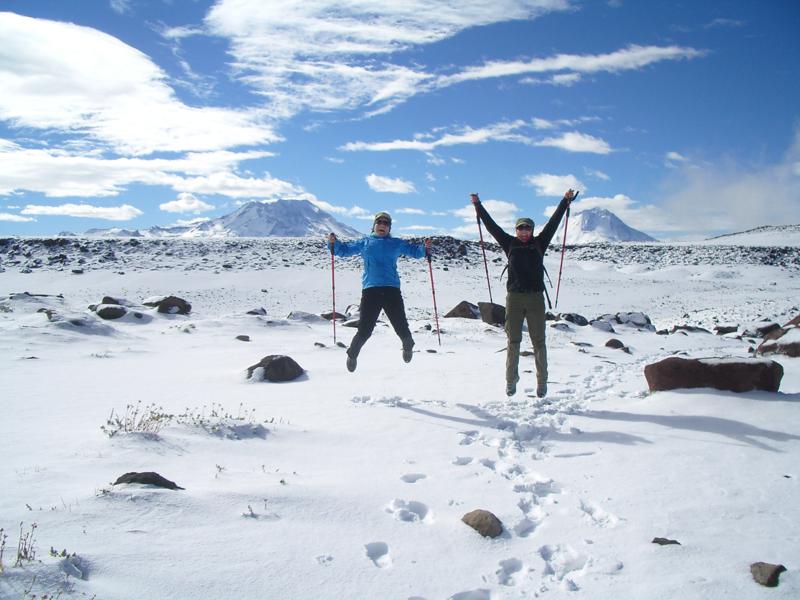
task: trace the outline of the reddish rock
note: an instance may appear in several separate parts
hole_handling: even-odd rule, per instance
[[[783,375],[783,367],[775,361],[762,359],[689,359],[677,357],[670,357],[661,361],[645,366],[644,372],[650,391],[661,391],[688,388],[710,388],[728,391],[743,392],[758,390],[777,392]]]

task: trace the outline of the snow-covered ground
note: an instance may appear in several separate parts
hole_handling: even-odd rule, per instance
[[[523,357],[520,390],[511,400],[504,397],[504,332],[475,320],[441,318],[461,300],[488,301],[484,269],[474,245],[467,248],[467,259],[436,257],[434,273],[442,336],[437,344],[428,269],[424,261],[402,261],[403,292],[417,345],[412,363],[402,363],[399,342],[387,325],[380,325],[362,352],[356,373],[346,372],[344,349],[333,345],[331,323],[290,312],[323,313],[331,307],[330,259],[321,243],[266,241],[121,244],[103,261],[87,241],[83,264],[53,245],[34,268],[24,266],[40,251],[28,249],[12,258],[6,244],[0,276],[0,374],[2,401],[0,525],[7,536],[0,577],[0,598],[60,593],[62,598],[414,598],[463,600],[517,598],[630,598],[665,599],[796,598],[800,596],[800,359],[777,356],[785,371],[780,393],[732,393],[701,390],[648,394],[643,367],[669,355],[747,358],[752,341],[704,333],[662,335],[623,324],[614,334],[562,322],[548,329],[550,395],[542,401],[523,393],[535,384],[532,357]],[[713,260],[673,260],[681,251],[652,256],[621,249],[569,254],[557,310],[591,317],[624,311],[644,311],[659,330],[682,324],[711,328],[718,323],[748,325],[765,318],[783,324],[799,312],[800,282],[798,267],[741,261],[752,254],[720,250]],[[86,308],[109,294],[139,304],[149,296],[173,294],[193,304],[189,316],[163,315],[138,306],[144,317],[103,322]],[[244,370],[269,354],[289,354],[307,373],[291,383],[247,382]],[[103,433],[109,417],[139,403],[144,413],[176,415],[158,433]],[[359,302],[360,262],[336,260],[337,310]],[[492,541],[460,522],[464,513],[480,508],[492,511],[504,523],[504,533]],[[110,483],[130,471],[156,471],[185,490]],[[757,561],[784,564],[779,587],[770,590],[753,582],[748,566]],[[18,538],[34,524],[35,560],[14,567]],[[503,303],[502,257],[489,251],[493,300]],[[623,341],[630,353],[604,347],[611,336]],[[347,343],[355,330],[337,324],[337,338]],[[555,280],[559,257],[552,252],[545,261]],[[653,545],[653,537],[676,539],[681,545]],[[245,314],[263,306],[266,316]]]

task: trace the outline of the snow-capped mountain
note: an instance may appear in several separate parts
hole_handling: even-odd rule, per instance
[[[279,200],[272,202],[250,202],[242,206],[231,214],[196,225],[186,232],[182,237],[295,237],[320,236],[333,232],[339,236],[352,237],[361,235],[358,231],[342,223],[307,200]]]
[[[315,206],[307,200],[279,200],[266,203],[253,201],[242,206],[232,213],[191,226],[162,227],[156,226],[143,230],[131,230],[116,228],[87,230],[86,235],[97,237],[126,237],[149,238],[177,237],[188,238],[221,237],[302,237],[326,235],[331,232],[344,237],[361,237],[361,233],[337,220],[328,213]]]
[[[609,210],[600,208],[592,208],[571,215],[567,229],[567,244],[584,244],[602,242],[654,242],[659,241],[640,231],[630,227]],[[552,242],[557,244],[562,243],[563,229],[563,220]]]

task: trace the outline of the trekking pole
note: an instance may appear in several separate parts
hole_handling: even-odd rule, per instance
[[[481,226],[480,217],[478,210],[477,204],[475,204],[476,217],[479,233],[480,242],[483,258],[486,276],[490,301],[493,305],[493,302],[490,281],[488,270],[488,265],[486,256],[484,243]],[[471,195],[477,197],[477,194],[473,194]]]
[[[577,198],[579,192],[576,192],[566,209],[565,224],[562,245],[562,250],[557,285],[556,298],[554,307],[557,308],[563,265],[565,250],[567,235],[568,219],[569,221],[571,202]]]
[[[334,346],[337,342],[336,337],[336,320],[335,297],[335,278],[334,255],[334,249],[333,245],[329,241],[329,246],[331,254],[331,268],[332,290],[332,316],[333,332],[333,336]]]
[[[439,346],[441,346],[441,340],[439,326],[437,305],[436,301],[435,288],[432,269],[432,260],[430,252],[427,252],[427,258],[429,266],[429,272],[430,276],[434,308],[436,328],[438,341]]]

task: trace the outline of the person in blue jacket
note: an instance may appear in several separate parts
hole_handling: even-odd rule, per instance
[[[359,327],[348,348],[346,365],[349,372],[356,370],[358,356],[362,347],[372,334],[380,312],[384,310],[394,330],[402,341],[402,358],[407,363],[411,361],[414,343],[409,327],[400,288],[400,281],[397,269],[397,259],[402,255],[415,258],[425,258],[430,252],[431,240],[427,238],[423,244],[415,244],[391,236],[392,218],[387,212],[380,212],[375,215],[371,234],[353,242],[341,242],[333,232],[328,237],[329,248],[336,256],[347,256],[362,255],[364,263],[364,271],[362,277],[362,291]]]

